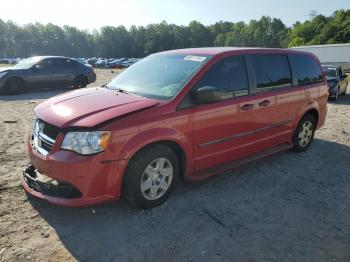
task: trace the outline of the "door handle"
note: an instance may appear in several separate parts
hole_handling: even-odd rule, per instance
[[[257,105],[262,106],[268,106],[271,102],[269,100],[265,100],[261,102]]]
[[[246,110],[244,111],[252,109],[254,106],[254,104],[246,104],[242,106],[241,109],[242,110]]]

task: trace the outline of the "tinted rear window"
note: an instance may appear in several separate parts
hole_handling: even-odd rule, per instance
[[[292,67],[293,73],[297,80],[298,85],[312,84],[315,83],[322,82],[323,78],[320,66],[319,65],[311,56],[304,55],[300,55],[292,54],[294,55],[289,55],[290,62]]]
[[[249,58],[252,68],[253,68],[256,80],[257,89],[265,89],[283,87],[287,87],[292,85],[292,80],[287,56],[285,55],[274,54],[268,55],[262,54],[264,55],[250,55]]]

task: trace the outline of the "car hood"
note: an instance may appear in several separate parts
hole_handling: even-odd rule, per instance
[[[0,67],[0,73],[8,71],[12,69],[11,67]]]
[[[44,121],[61,128],[72,127],[93,127],[106,121],[141,110],[145,110],[158,104],[159,101],[136,96],[131,94],[127,94],[104,88],[87,88],[69,92],[56,96],[38,105],[34,110],[36,116]]]

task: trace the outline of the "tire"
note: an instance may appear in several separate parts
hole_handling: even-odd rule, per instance
[[[296,129],[293,136],[293,140],[294,150],[297,152],[302,152],[306,151],[311,144],[313,140],[316,128],[316,124],[315,120],[313,116],[309,114],[307,114],[300,120]]]
[[[6,80],[4,84],[4,86],[2,92],[8,94],[12,95],[17,94],[18,94],[22,93],[24,88],[24,84],[22,80],[17,78],[11,78],[7,80]]]
[[[124,175],[122,192],[126,199],[132,206],[145,209],[151,208],[159,205],[163,203],[167,200],[175,186],[179,180],[179,163],[176,155],[169,147],[162,145],[154,145],[142,150],[133,157],[129,163]]]
[[[85,76],[79,75],[81,76],[77,76],[74,80],[73,85],[74,88],[83,88],[87,86],[88,82],[87,78]]]

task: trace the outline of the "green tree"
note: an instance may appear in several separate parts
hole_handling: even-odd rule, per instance
[[[204,25],[197,21],[191,21],[189,25],[189,30],[190,36],[189,34],[190,43],[190,47],[199,47],[212,46],[213,44],[211,37],[211,34],[208,28],[207,29]]]
[[[4,21],[0,19],[0,57],[24,57],[36,55],[64,55],[74,57],[90,57],[94,56],[107,57],[142,57],[152,53],[171,49],[193,47],[216,46],[247,46],[280,47],[320,44],[350,43],[350,10],[337,10],[330,16],[319,15],[315,12],[310,12],[310,19],[304,22],[297,22],[291,27],[287,27],[280,19],[263,16],[258,20],[252,20],[247,23],[243,22],[236,22],[220,21],[207,27],[197,21],[190,22],[188,26],[180,26],[163,22],[139,27],[131,26],[129,30],[122,26],[117,27],[106,26],[92,32],[85,31],[68,25],[61,27],[50,23],[45,25],[37,23],[20,26],[11,21]]]

